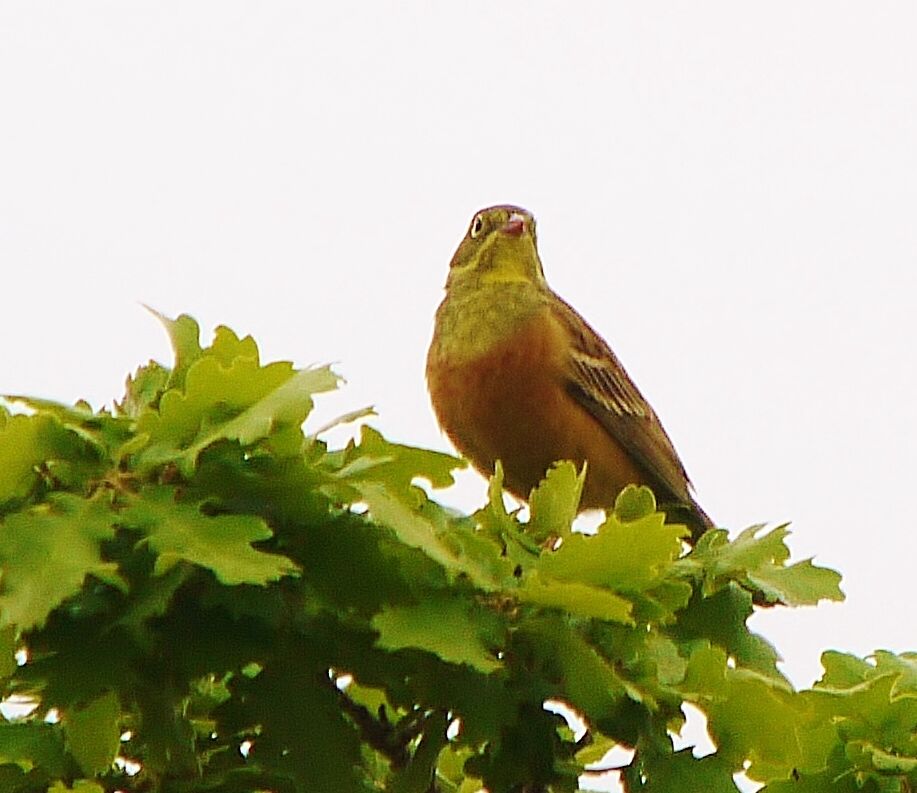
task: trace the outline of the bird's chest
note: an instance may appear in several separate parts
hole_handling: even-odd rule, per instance
[[[428,368],[428,378],[431,395],[440,423],[461,452],[484,467],[489,467],[493,460],[531,456],[531,448],[544,433],[549,433],[558,415],[559,402],[566,398],[563,374],[566,363],[565,341],[561,329],[544,314],[536,314],[475,357],[451,357],[432,353]]]

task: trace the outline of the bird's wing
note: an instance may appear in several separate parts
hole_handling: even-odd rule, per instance
[[[593,416],[603,428],[625,448],[665,493],[658,493],[689,504],[694,504],[690,491],[690,481],[670,439],[650,406],[630,378],[611,349],[572,307],[559,298],[554,305],[557,318],[564,326],[572,343],[568,374],[568,390]]]

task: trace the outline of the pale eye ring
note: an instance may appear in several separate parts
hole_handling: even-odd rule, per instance
[[[470,230],[470,237],[473,239],[477,237],[481,232],[483,228],[483,217],[479,214],[474,217]]]

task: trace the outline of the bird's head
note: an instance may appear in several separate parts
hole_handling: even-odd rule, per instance
[[[528,210],[508,205],[500,205],[481,210],[474,215],[465,236],[452,258],[446,288],[461,283],[474,283],[479,284],[525,282],[544,286],[545,280],[538,253],[534,218]]]

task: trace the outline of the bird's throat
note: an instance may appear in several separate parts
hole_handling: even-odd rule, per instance
[[[445,361],[456,363],[473,359],[486,354],[510,336],[547,305],[545,295],[527,279],[497,279],[485,281],[483,277],[477,285],[454,285],[447,293],[437,312],[434,343],[430,353],[440,356]]]

